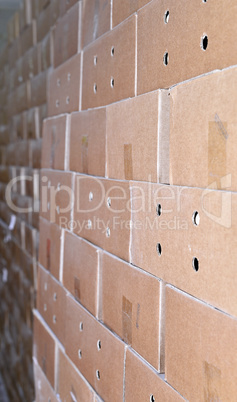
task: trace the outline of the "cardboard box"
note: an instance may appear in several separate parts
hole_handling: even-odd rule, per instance
[[[57,67],[64,62],[76,54],[80,52],[80,14],[81,4],[82,3],[78,2],[57,22],[54,33],[54,67]]]
[[[55,224],[50,223],[46,220],[40,218],[39,221],[40,228],[39,233],[40,231],[39,252],[39,263],[45,268],[50,271],[50,272],[55,278],[59,280],[60,267],[61,259],[61,244],[62,232],[60,228]]]
[[[30,162],[30,166],[31,166],[35,169],[40,169],[41,167],[41,156],[42,140],[40,139],[36,140],[33,140],[29,141]]]
[[[38,276],[37,309],[38,311],[54,333],[60,342],[64,345],[65,339],[65,313],[66,292],[62,285],[51,276],[49,272],[42,267],[38,265]]]
[[[166,378],[169,383],[183,395],[186,399],[194,401],[207,400],[232,400],[237,391],[236,374],[237,359],[235,351],[235,346],[237,330],[237,321],[229,316],[171,287],[166,287]]]
[[[39,13],[37,19],[37,39],[40,43],[43,39],[49,32],[56,22],[59,16],[59,8],[60,4],[59,0],[51,0],[50,2],[47,0],[43,0],[39,2],[43,3],[45,4],[40,4],[38,9]]]
[[[63,284],[68,291],[89,311],[95,316],[98,317],[98,308],[99,264],[100,254],[98,249],[84,240],[66,231],[65,230],[63,261]]]
[[[33,366],[34,372],[35,393],[35,397],[37,402],[43,402],[49,400],[52,402],[58,402],[58,399],[56,394],[52,387],[48,381],[42,370],[34,358]]]
[[[105,108],[100,108],[100,109],[74,113],[71,116],[70,143],[70,170],[82,173],[99,176],[105,176],[105,167],[106,163],[105,159],[106,135],[106,112]]]
[[[22,59],[22,77],[23,81],[25,81],[35,76],[39,73],[39,64],[38,49],[37,45],[27,51],[24,55]]]
[[[67,61],[53,71],[52,72],[49,77],[49,96],[48,100],[49,116],[57,115],[63,113],[67,113],[79,110],[80,90],[80,78],[81,60],[81,56],[82,55],[78,54]]]
[[[133,400],[138,402],[151,401],[174,402],[181,401],[185,399],[168,384],[164,380],[163,375],[160,375],[154,370],[142,359],[128,348],[126,351],[125,378],[125,401],[131,401]]]
[[[32,108],[27,110],[26,113],[26,131],[25,138],[28,139],[39,139],[41,136],[39,126],[40,125],[39,118],[39,109],[37,106],[36,108]]]
[[[61,171],[55,171],[43,169],[41,171],[41,216],[53,223],[56,223],[60,226],[65,225],[65,222],[70,222],[73,218],[73,205],[74,195],[73,191],[74,181],[74,173],[65,173]]]
[[[74,211],[73,232],[88,240],[98,246],[110,252],[129,262],[130,256],[130,199],[129,186],[128,182],[107,180],[81,175],[76,175],[75,182],[75,194]],[[67,220],[64,225],[70,226]]]
[[[172,184],[223,189],[223,183],[225,176],[229,176],[228,190],[237,191],[237,166],[235,156],[237,145],[235,138],[237,123],[235,102],[237,83],[237,67],[221,70],[176,86],[168,91],[164,91],[164,96],[169,99],[169,111],[163,119],[162,126],[169,126],[168,132],[163,135],[161,129],[161,140],[165,145],[163,149],[163,159],[167,164],[161,163],[160,170],[160,181]],[[206,106],[200,111],[200,102]],[[215,91],[215,99],[212,98]]]
[[[120,102],[107,107],[107,114],[106,133],[107,137],[106,148],[106,157],[107,175],[109,178],[130,180],[141,180],[157,182],[157,177],[158,133],[158,91],[153,93]]]
[[[81,374],[76,368],[74,364],[72,363],[61,349],[59,349],[59,353],[58,384],[58,393],[62,401],[67,400],[73,399],[79,401],[79,400],[84,401],[93,402],[95,401],[94,396],[94,392],[85,379]]]
[[[123,2],[119,0],[113,0],[112,7],[113,7],[112,14],[112,21],[113,27],[114,27],[122,22],[132,14],[136,12],[139,9],[151,1],[152,0],[129,0],[125,2]]]
[[[67,300],[66,327],[66,343],[65,345],[66,353],[82,374],[104,400],[122,401],[123,396],[123,386],[124,356],[125,348],[124,343],[117,338],[68,295]]]
[[[164,371],[163,318],[163,287],[161,282],[154,277],[113,256],[103,252],[101,262],[101,268],[100,301],[101,319],[105,324],[109,328],[127,343],[150,363],[154,367],[160,372]]]
[[[46,103],[47,101],[47,96],[48,80],[48,76],[50,72],[50,70],[45,70],[47,71],[42,72],[35,77],[32,78],[30,82],[31,90],[31,107],[35,107]]]
[[[51,30],[38,46],[39,60],[39,72],[44,71],[50,68],[53,64],[53,35],[52,30]]]
[[[225,4],[220,0],[214,5],[207,1],[187,4],[185,0],[180,3],[173,4],[172,0],[164,3],[157,0],[151,2],[138,12],[137,84],[138,94],[144,93],[160,88],[166,88],[183,81],[217,69],[221,69],[236,64],[235,41],[234,41],[236,5],[230,0]],[[231,39],[228,42],[228,51],[223,32]],[[185,25],[181,22],[185,20]]]
[[[87,0],[82,3],[82,48],[83,48],[92,42],[105,33],[110,30],[111,1],[106,0]]]
[[[55,368],[54,364],[55,360],[55,341],[50,332],[46,324],[43,322],[41,317],[37,311],[34,311],[34,339],[33,354],[52,387],[54,387]]]
[[[86,109],[106,105],[119,100],[135,96],[135,65],[136,31],[136,18],[133,16],[112,31],[97,40],[85,49],[83,55],[83,70],[87,74],[83,74],[82,89],[82,109]]]
[[[21,33],[20,38],[19,36],[21,51],[22,53],[20,54],[24,55],[28,50],[36,45],[37,41],[37,35],[36,22],[34,19],[31,24],[23,31]]]
[[[42,155],[42,168],[49,168],[61,170],[68,169],[68,153],[66,153],[67,147],[67,143],[69,135],[70,123],[70,115],[62,115],[58,117],[54,117],[46,119],[43,123],[43,132]]]
[[[237,315],[237,302],[235,289],[236,285],[235,278],[235,263],[236,257],[234,244],[237,227],[236,215],[237,201],[235,193],[217,191],[183,187],[165,186],[148,183],[140,183],[132,182],[132,226],[131,259],[132,264],[140,267],[169,283],[235,316]]]
[[[32,18],[37,18],[41,11],[49,5],[50,1],[51,0],[32,0]]]

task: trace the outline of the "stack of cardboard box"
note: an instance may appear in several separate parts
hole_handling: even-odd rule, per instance
[[[118,0],[39,1],[34,3],[43,4],[36,19],[37,40],[53,54],[53,69],[46,68],[28,82],[22,84],[10,98],[14,106],[14,113],[22,113],[23,99],[21,86],[31,89],[31,105],[36,108],[44,97],[41,91],[47,89],[48,117],[43,123],[43,132],[40,186],[39,255],[37,271],[37,307],[34,311],[34,367],[36,400],[123,401],[235,400],[237,392],[237,357],[236,353],[237,311],[235,256],[235,240],[237,232],[236,164],[235,159],[237,116],[237,76],[236,29],[237,5],[233,0],[212,2],[201,0],[196,2],[148,0],[122,2]],[[8,148],[7,160],[14,161],[15,149],[12,141]],[[8,169],[2,168],[2,181],[8,181]],[[18,158],[25,162],[26,158],[22,149]],[[51,26],[50,40],[46,39]]]

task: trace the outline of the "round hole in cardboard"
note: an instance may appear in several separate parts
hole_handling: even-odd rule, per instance
[[[94,88],[93,88],[95,95],[97,92],[97,85],[98,84],[94,83]]]
[[[98,370],[96,370],[96,376],[99,381],[100,379],[100,371]]]
[[[89,218],[88,223],[88,229],[92,229],[92,222]]]
[[[199,211],[194,211],[193,215],[192,216],[192,221],[195,226],[198,226],[200,223],[200,216],[198,212]]]
[[[156,246],[156,250],[158,255],[161,256],[162,252],[162,248],[160,243],[157,243]]]
[[[56,100],[56,107],[59,107],[59,100]]]
[[[44,290],[47,291],[48,286],[47,288],[47,282],[45,282],[44,286]]]
[[[83,322],[80,322],[79,327],[80,332],[84,331],[83,330]]]
[[[60,213],[60,209],[59,205],[57,205],[56,209],[58,216]]]
[[[57,86],[59,87],[61,83],[60,78],[58,78],[57,81]]]
[[[78,351],[78,355],[79,359],[82,359],[82,352],[80,348]]]
[[[199,261],[195,256],[192,261],[192,265],[194,270],[197,272],[199,269]]]
[[[163,63],[166,67],[168,65],[169,61],[169,57],[168,52],[165,52],[163,58]]]
[[[57,293],[55,292],[53,298],[55,302],[57,299]]]
[[[101,350],[101,340],[98,340],[97,343],[97,347],[98,351]]]
[[[98,59],[96,55],[94,57],[94,66],[98,65],[97,64]]]
[[[91,202],[93,199],[93,192],[89,192],[89,201]]]
[[[109,196],[107,199],[107,204],[110,209],[111,206],[111,199]]]
[[[162,212],[162,208],[160,203],[158,203],[156,207],[156,212],[157,216],[160,216]]]
[[[107,227],[106,232],[106,237],[110,237],[110,229],[111,228]]]
[[[66,104],[69,104],[70,102],[70,97],[68,95],[66,98]]]
[[[114,56],[114,52],[115,52],[114,46],[112,46],[111,49],[111,56],[113,57]]]
[[[44,311],[47,311],[47,304],[44,304]]]
[[[110,81],[111,88],[114,88],[114,79],[115,78],[111,77],[111,83]]]
[[[56,321],[56,315],[53,315],[53,322],[55,325]]]
[[[201,39],[201,48],[203,51],[207,51],[206,50],[208,46],[208,36],[205,34],[204,33]]]
[[[67,77],[68,83],[71,79],[71,73],[68,73]]]
[[[155,402],[155,399],[153,394],[151,394],[150,397],[150,402]]]
[[[165,25],[166,24],[169,22],[169,13],[170,15],[169,10],[168,9],[165,13],[164,18]]]

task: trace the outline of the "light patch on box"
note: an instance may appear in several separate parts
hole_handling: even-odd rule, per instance
[[[124,171],[125,179],[128,180],[132,180],[133,178],[133,170],[132,153],[132,144],[124,144]]]
[[[209,185],[216,181],[217,189],[222,189],[220,182],[221,178],[227,174],[226,170],[227,160],[227,143],[228,139],[227,128],[227,123],[220,120],[218,114],[215,115],[215,120],[209,122],[208,137],[208,183]]]
[[[83,136],[82,137],[82,145],[81,150],[82,168],[82,173],[88,173],[88,137],[89,136],[85,135]]]
[[[221,370],[205,361],[204,364],[204,401],[207,402],[211,401],[215,401],[217,402],[221,400],[220,398],[221,392]]]
[[[122,319],[123,335],[123,339],[126,343],[131,344],[132,344],[132,303],[124,296],[123,295],[122,302]]]

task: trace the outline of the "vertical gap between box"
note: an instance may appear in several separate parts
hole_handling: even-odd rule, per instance
[[[60,244],[60,256],[59,273],[59,280],[63,285],[63,266],[64,252],[64,248],[65,234],[65,230],[63,229],[61,229]]]
[[[110,0],[110,30],[114,29],[113,28],[113,0]]]
[[[137,21],[138,17],[137,12],[135,15],[135,96],[137,96],[137,41],[138,23]]]
[[[64,170],[69,170],[69,166],[70,142],[70,137],[71,119],[71,115],[66,115],[66,124],[65,141],[65,155],[64,166]]]
[[[85,52],[81,51],[80,64],[80,87],[79,92],[80,90],[79,97],[79,111],[83,110],[82,109],[82,91],[83,75],[83,57],[84,53]]]

